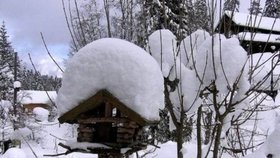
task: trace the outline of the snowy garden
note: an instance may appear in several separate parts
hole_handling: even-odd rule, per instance
[[[202,12],[203,5],[207,11],[206,1],[193,0],[195,10],[186,14],[184,18],[179,15],[191,10],[191,5],[184,4],[188,7],[177,6],[183,12],[176,15],[171,2],[159,1],[148,4],[131,0],[130,3],[122,1],[115,2],[117,11],[114,18],[110,18],[110,2],[104,0],[105,17],[100,18],[98,8],[100,4],[95,1],[79,6],[75,0],[75,10],[71,12],[69,0],[69,13],[67,13],[64,0],[62,0],[63,9],[71,38],[69,57],[65,63],[65,68],[61,68],[49,51],[42,32],[42,40],[49,55],[62,73],[62,79],[42,75],[37,71],[32,58],[29,56],[34,72],[25,68],[21,69],[21,63],[9,42],[4,22],[0,29],[0,122],[1,151],[0,158],[41,158],[45,157],[74,158],[187,158],[280,158],[280,90],[280,18],[269,14],[270,0],[266,1],[264,13],[260,17],[260,1],[252,1],[249,10],[250,14],[239,13],[236,9],[237,3],[232,6],[233,2],[226,0],[218,22],[214,18],[214,3],[208,8],[213,14]],[[155,11],[159,16],[155,16],[147,11]],[[200,19],[208,20],[207,26]],[[277,3],[280,8],[280,2],[272,1]],[[146,7],[152,4],[156,6]],[[159,14],[163,10],[163,15]]]
[[[271,58],[265,56],[260,58],[260,54],[254,54],[251,58],[262,59],[253,65],[256,75],[252,75],[251,84],[249,80],[249,64],[250,58],[246,54],[245,50],[240,46],[237,38],[226,39],[223,35],[216,34],[211,36],[205,31],[199,30],[184,39],[177,49],[175,36],[168,30],[158,30],[149,37],[149,46],[150,54],[134,44],[118,39],[101,39],[93,42],[84,47],[70,60],[63,77],[62,86],[58,93],[56,104],[58,108],[59,116],[70,110],[80,102],[93,95],[99,90],[104,89],[108,90],[117,98],[146,119],[151,120],[159,120],[159,109],[164,109],[164,99],[168,100],[170,111],[170,130],[184,128],[182,120],[193,118],[191,140],[183,143],[180,151],[184,157],[196,157],[199,151],[203,155],[209,154],[208,157],[215,157],[213,151],[217,148],[217,153],[223,157],[232,157],[231,153],[225,149],[235,149],[246,148],[247,157],[265,157],[270,154],[279,157],[279,120],[278,111],[279,97],[273,98],[263,93],[255,92],[255,89],[260,90],[270,89],[270,82],[263,81],[268,72],[263,70],[270,70]],[[49,123],[48,118],[49,112],[43,108],[33,108],[34,118],[27,121],[25,128],[20,128],[8,136],[9,131],[4,135],[13,139],[22,140],[21,149],[11,149],[6,152],[3,157],[9,157],[9,155],[26,155],[26,157],[61,154],[66,151],[57,144],[63,142],[81,148],[86,148],[92,145],[78,144],[74,143],[77,136],[75,126],[67,124],[61,124],[56,120]],[[219,137],[218,147],[216,143],[203,144],[197,149],[198,141],[205,141],[204,123],[199,117],[199,113],[210,111],[217,117],[210,123],[220,130],[216,132],[214,139]],[[138,152],[140,156],[150,152],[146,157],[174,157],[177,152],[177,143],[169,141],[157,144],[159,148],[151,146]],[[72,153],[63,157],[98,157],[90,154]],[[238,140],[236,133],[238,129],[242,138],[239,143],[232,143]],[[8,126],[4,126],[2,133],[7,130]],[[279,88],[277,82],[273,89]],[[179,49],[178,55],[174,52]],[[7,105],[3,103],[7,108],[12,105]],[[198,125],[202,126],[199,132]]]

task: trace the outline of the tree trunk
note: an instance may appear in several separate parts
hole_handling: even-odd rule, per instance
[[[202,158],[202,144],[201,129],[201,123],[202,111],[202,107],[201,105],[198,109],[197,118],[197,158]]]
[[[108,37],[111,38],[112,36],[111,32],[110,17],[110,9],[109,11],[110,7],[109,9],[109,4],[108,0],[103,0],[104,4],[105,13],[106,17],[107,25]]]
[[[217,129],[215,137],[214,147],[213,154],[213,158],[218,158],[220,145],[220,139],[222,131],[223,121],[220,120],[219,124],[217,125]]]
[[[179,129],[178,127],[177,130],[177,158],[183,158],[183,153],[181,151],[183,147],[183,124],[181,124]]]

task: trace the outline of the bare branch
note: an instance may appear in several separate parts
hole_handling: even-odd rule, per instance
[[[63,70],[56,61],[53,57],[49,51],[49,50],[44,39],[44,37],[42,33],[43,32],[40,32],[41,38],[45,47],[46,50],[49,56],[52,60],[62,73],[65,72]]]

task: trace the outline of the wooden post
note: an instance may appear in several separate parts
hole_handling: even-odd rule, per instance
[[[19,89],[19,87],[15,87],[15,84],[13,88],[14,89],[13,100],[13,113],[14,117],[17,117],[17,93]],[[14,61],[14,85],[17,80],[17,59],[18,61],[17,56],[17,52],[15,52]],[[18,120],[14,120],[13,122],[13,126],[14,130],[19,128],[18,125],[19,127],[20,118],[19,116]]]

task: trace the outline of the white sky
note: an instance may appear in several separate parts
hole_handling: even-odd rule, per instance
[[[47,74],[57,74],[57,68],[52,62],[49,58],[41,40],[40,33],[41,31],[43,33],[48,46],[51,52],[56,59],[62,64],[63,59],[66,59],[69,48],[70,37],[68,31],[63,12],[61,0],[0,0],[0,17],[1,25],[3,20],[5,21],[9,36],[13,46],[25,63],[30,64],[27,54],[30,53],[34,59],[33,59],[38,67],[42,73]],[[248,8],[251,0],[240,0],[240,12],[248,12]],[[264,4],[265,0],[261,0],[262,4]]]
[[[43,73],[52,74],[56,74],[57,70],[56,66],[52,63],[48,56],[41,39],[40,32],[43,33],[49,49],[58,62],[62,63],[63,59],[67,57],[69,46],[68,46],[70,39],[68,31],[63,12],[61,0],[0,0],[0,17],[1,25],[4,19],[8,33],[10,37],[9,39],[12,43],[13,48],[18,52],[21,59],[28,65],[31,65],[27,54],[30,53],[34,62],[39,70]]]

